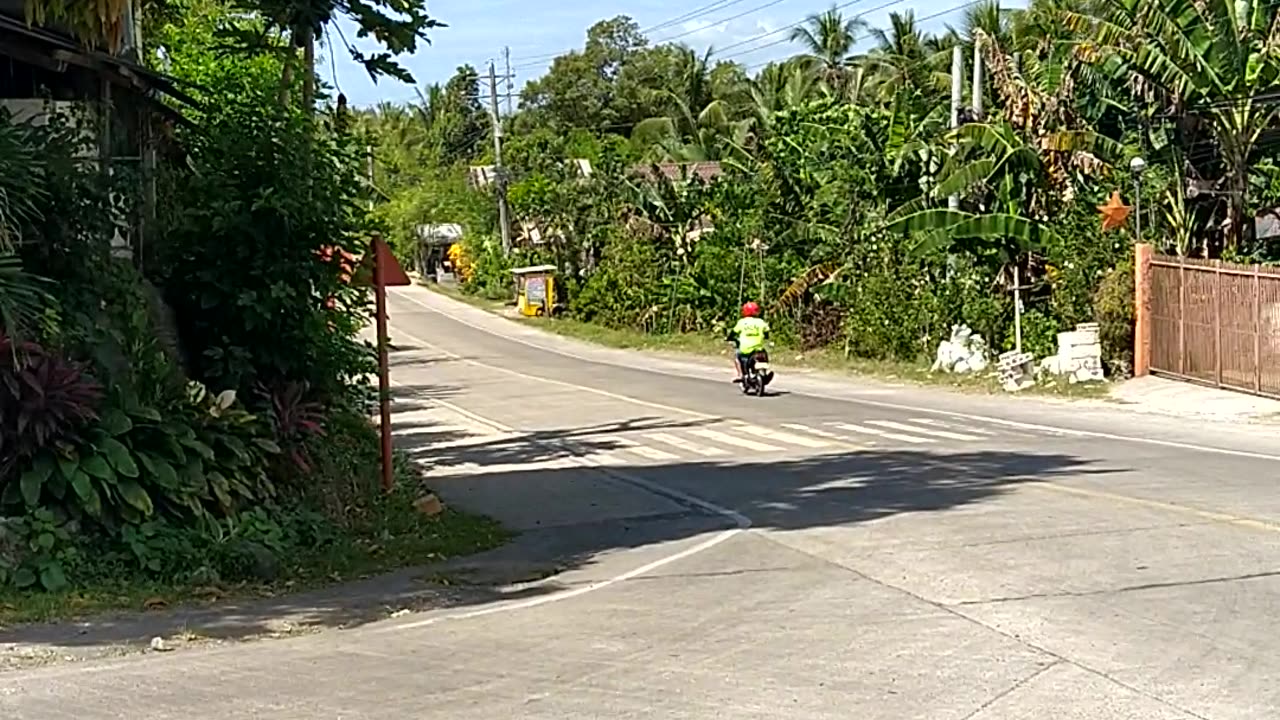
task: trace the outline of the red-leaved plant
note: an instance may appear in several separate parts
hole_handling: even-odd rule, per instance
[[[56,442],[79,440],[79,431],[99,417],[97,413],[103,398],[103,388],[81,365],[62,357],[35,343],[18,341],[0,334],[0,479],[6,477],[17,464],[29,459],[42,449]]]
[[[281,386],[272,392],[259,391],[270,399],[272,410],[271,414],[277,442],[288,457],[304,472],[311,472],[311,466],[306,449],[307,440],[312,437],[321,437],[325,435],[324,424],[324,408],[322,404],[307,399],[309,385],[304,382],[291,382]]]

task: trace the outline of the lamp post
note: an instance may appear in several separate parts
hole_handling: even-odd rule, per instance
[[[1141,157],[1134,157],[1130,162],[1130,168],[1133,175],[1135,190],[1135,231],[1136,241],[1140,243],[1142,241],[1141,228],[1141,177],[1146,168],[1146,161]]]

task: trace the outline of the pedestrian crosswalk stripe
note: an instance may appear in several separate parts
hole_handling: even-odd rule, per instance
[[[878,436],[913,444],[923,444],[935,442],[931,439],[918,437],[891,432],[884,430],[846,423],[831,423],[832,426],[845,430],[858,433]]]
[[[837,441],[843,441],[847,438],[838,434],[806,425],[797,423],[783,423],[782,426],[789,429],[803,432]]]
[[[612,467],[624,466],[628,464],[627,460],[612,452],[604,451],[597,451],[584,456],[589,463],[599,466]]]
[[[782,448],[713,430],[707,429],[696,429],[689,432],[695,435],[724,444],[762,452],[782,451]]]
[[[708,457],[721,456],[727,454],[727,451],[716,447],[697,444],[671,434],[663,433],[652,433],[645,436],[649,439],[675,447],[688,452]]]
[[[966,426],[960,426],[930,418],[911,418],[910,422],[915,423],[933,426],[956,429],[962,429],[967,433],[971,433],[976,435],[991,436],[996,435],[992,431]]]
[[[967,441],[982,440],[981,436],[970,435],[932,428],[922,427],[892,421],[874,420],[868,420],[868,424],[891,429],[924,434],[952,440]]]
[[[662,450],[645,446],[626,438],[611,438],[614,442],[622,447],[622,449],[653,460],[678,460],[679,456]]]
[[[831,443],[826,441],[762,427],[744,424],[738,426],[737,429],[760,437],[806,448],[823,448],[830,447]]]

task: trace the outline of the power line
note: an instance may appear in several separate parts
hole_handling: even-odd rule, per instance
[[[754,53],[758,51],[779,45],[792,42],[789,34],[784,37],[765,44],[750,48],[734,53],[723,55],[725,51],[751,44],[759,40],[786,32],[786,34],[802,26],[808,21],[807,17],[801,20],[766,33],[720,48],[713,54],[721,60],[725,60]],[[906,0],[889,0],[882,4],[851,16],[848,20],[855,20],[860,19],[868,15],[906,2]],[[866,0],[850,0],[842,4],[834,6],[831,11],[839,11]],[[854,44],[865,38],[855,38]],[[951,12],[960,8],[955,8],[945,12]]]
[[[733,46],[728,46],[713,54],[720,60],[726,60],[751,54],[770,47],[790,42],[790,36],[769,43],[728,55],[720,56],[719,52],[740,45],[753,42],[749,39]],[[963,4],[916,19],[917,22],[922,23],[960,11],[981,3],[986,0],[971,0]],[[869,14],[906,2],[906,0],[890,0],[883,4],[854,15],[849,19],[859,19]],[[805,21],[801,21],[794,24],[761,36],[757,39],[795,28],[803,25]],[[871,37],[872,33],[868,32],[864,35],[853,39],[851,46]],[[853,0],[840,6],[835,6],[837,10],[863,0]]]
[[[738,4],[747,0],[716,0],[716,1],[696,8],[684,14],[658,23],[639,30],[640,34],[644,35],[704,16],[712,12]],[[529,56],[524,56],[513,58],[517,61],[525,61],[526,65],[531,64],[538,64],[573,50],[574,48],[566,50]]]
[[[730,22],[779,4],[786,0],[770,0],[770,1],[751,9],[726,18],[721,19],[693,29],[688,30],[682,33],[664,38],[659,41],[659,44],[668,43],[676,39],[700,32],[713,25]]]
[[[666,21],[642,30],[642,34],[646,34],[697,18],[716,10],[725,8],[746,1],[744,0],[717,0],[719,1],[702,6],[676,18]]]
[[[655,44],[664,44],[676,39],[701,32],[710,26],[734,21],[779,4],[786,0],[771,0],[752,8],[724,18],[708,21],[706,25],[688,30],[674,35],[655,40]],[[642,30],[640,34],[647,34],[656,30],[681,22],[686,22],[745,1],[746,0],[720,0],[675,18]],[[566,50],[525,58],[526,62],[513,66],[515,68],[535,67],[569,52],[573,52],[577,48],[571,48]]]

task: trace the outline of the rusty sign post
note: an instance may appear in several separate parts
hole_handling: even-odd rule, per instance
[[[379,233],[373,233],[370,249],[373,262],[373,284],[375,293],[377,345],[379,368],[379,391],[382,479],[383,491],[390,492],[394,487],[392,443],[390,417],[388,342],[386,292],[387,286],[405,286],[411,283]]]

